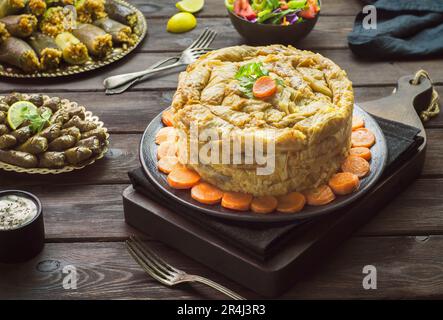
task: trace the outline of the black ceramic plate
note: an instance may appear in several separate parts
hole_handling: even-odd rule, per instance
[[[356,105],[354,109],[354,114],[364,119],[366,128],[372,131],[376,138],[376,144],[371,148],[372,158],[370,162],[370,174],[361,180],[360,188],[358,191],[346,196],[339,196],[330,204],[323,206],[306,206],[301,212],[292,214],[284,214],[276,212],[266,215],[249,212],[242,212],[234,211],[221,207],[221,205],[204,205],[192,199],[190,190],[177,190],[170,187],[165,179],[168,177],[157,169],[157,146],[155,143],[155,135],[163,126],[160,114],[149,124],[143,135],[140,146],[140,159],[144,170],[151,182],[162,192],[169,196],[172,201],[176,201],[195,210],[204,214],[208,214],[219,218],[242,221],[261,222],[277,222],[298,220],[316,217],[336,210],[356,200],[366,193],[377,181],[380,177],[386,164],[388,152],[384,136],[380,128],[376,122],[371,116]]]

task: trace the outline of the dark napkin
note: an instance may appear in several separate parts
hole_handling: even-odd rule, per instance
[[[361,12],[356,16],[354,27],[352,31],[348,36],[348,41],[350,49],[357,55],[365,58],[382,60],[404,58],[416,58],[433,56],[437,56],[443,54],[443,1],[439,0],[365,0],[364,3],[374,5],[377,9],[377,29],[364,29],[363,24],[364,18],[368,15]]]
[[[216,234],[231,244],[238,247],[252,255],[262,259],[272,254],[281,244],[286,242],[293,234],[293,230],[297,229],[297,233],[302,232],[310,221],[300,221],[291,223],[277,224],[247,224],[217,219],[213,217],[201,214],[173,201],[154,186],[150,182],[146,177],[142,169],[140,168],[128,173],[134,188],[134,189],[178,214],[184,215],[198,224]],[[374,117],[383,131],[387,142],[389,152],[387,169],[396,167],[401,160],[417,150],[418,146],[423,142],[423,138],[417,136],[420,130],[414,127],[395,122],[377,117]]]

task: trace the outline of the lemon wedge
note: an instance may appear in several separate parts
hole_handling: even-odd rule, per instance
[[[7,118],[8,123],[10,127],[14,130],[16,130],[25,120],[25,115],[30,114],[37,114],[37,108],[35,105],[28,101],[18,101],[11,106],[8,111]]]
[[[171,17],[167,23],[167,30],[168,32],[177,33],[181,33],[189,31],[195,28],[197,24],[197,20],[196,19],[191,13],[185,12],[180,12]]]
[[[204,4],[204,0],[183,0],[175,4],[178,10],[185,12],[194,13],[195,13],[199,11],[203,8]]]

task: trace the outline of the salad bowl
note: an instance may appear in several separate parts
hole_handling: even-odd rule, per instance
[[[316,13],[315,17],[308,19],[304,19],[289,25],[252,22],[236,14],[234,11],[227,8],[228,14],[232,24],[239,34],[245,39],[248,44],[260,45],[277,44],[294,44],[308,35],[312,30],[316,24],[320,15],[320,11]],[[321,0],[317,0],[320,7],[321,5]]]

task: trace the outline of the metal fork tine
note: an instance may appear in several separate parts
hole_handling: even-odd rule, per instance
[[[126,243],[128,251],[137,263],[141,266],[143,270],[156,280],[166,285],[171,285],[170,281],[160,276],[142,260],[136,252],[132,248],[128,243]]]
[[[169,264],[161,258],[154,252],[145,245],[138,237],[134,236],[130,236],[130,239],[139,244],[139,245],[144,252],[145,254],[149,254],[152,258],[157,260],[157,262],[161,264],[172,272],[179,273],[183,271],[177,269]]]
[[[171,275],[171,271],[167,270],[162,270],[150,259],[149,258],[139,247],[134,241],[127,241],[127,243],[131,248],[131,249],[135,251],[141,260],[146,264],[160,276],[165,279],[170,281],[173,279],[173,275]]]
[[[209,30],[208,31],[205,35],[206,36],[202,38],[197,47],[205,47],[208,42],[208,38],[209,40],[212,36],[214,32],[215,31]]]
[[[216,32],[211,30],[211,33],[210,33],[208,38],[199,46],[201,47],[207,47],[212,43],[215,38],[217,34]]]
[[[208,27],[207,29],[206,27],[205,29],[199,36],[188,48],[188,49],[192,49],[193,48],[198,47],[198,45],[206,35],[209,31]]]

